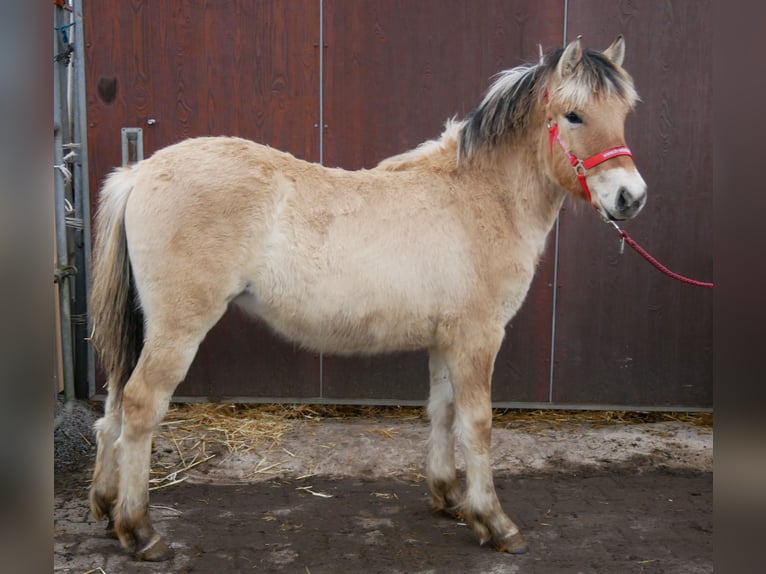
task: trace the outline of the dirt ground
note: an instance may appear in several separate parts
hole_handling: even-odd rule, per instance
[[[161,573],[289,572],[313,574],[347,572],[384,573],[665,573],[692,574],[713,572],[713,429],[678,421],[615,425],[543,421],[503,425],[493,430],[493,464],[498,495],[506,511],[523,530],[530,546],[529,554],[510,556],[480,546],[468,526],[456,520],[430,511],[422,472],[428,427],[426,420],[367,417],[292,422],[282,429],[278,440],[241,453],[209,447],[214,457],[173,478],[183,481],[151,492],[151,513],[156,526],[171,542],[176,554],[172,561],[158,564],[138,563],[88,515],[87,487],[94,454],[91,426],[97,414],[83,404],[58,414],[55,441],[54,571],[58,573]],[[152,467],[181,454],[175,435],[156,439]]]

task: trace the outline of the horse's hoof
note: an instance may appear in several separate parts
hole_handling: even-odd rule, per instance
[[[171,560],[174,556],[174,551],[163,538],[158,535],[143,548],[138,550],[135,555],[135,559],[139,561],[146,561],[157,562]]]
[[[466,519],[462,509],[461,505],[446,506],[444,505],[433,505],[432,503],[431,510],[433,514],[441,514],[449,517],[454,519],[462,521]]]
[[[525,538],[521,532],[517,532],[495,545],[497,551],[513,554],[523,554],[528,552],[528,547]]]
[[[97,493],[95,490],[91,490],[89,497],[89,501],[91,514],[96,521],[100,521],[107,517],[111,519],[112,499]]]
[[[114,522],[110,517],[108,523],[105,529],[105,533],[106,537],[112,539],[119,540],[115,527]]]

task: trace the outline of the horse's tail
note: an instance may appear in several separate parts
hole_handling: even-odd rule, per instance
[[[135,366],[143,346],[143,317],[134,284],[128,250],[124,221],[126,205],[134,184],[135,170],[128,167],[115,170],[107,178],[101,192],[96,219],[96,234],[93,251],[93,280],[89,307],[93,322],[93,343],[102,365],[107,375],[110,388],[115,384],[119,389],[126,383]]]

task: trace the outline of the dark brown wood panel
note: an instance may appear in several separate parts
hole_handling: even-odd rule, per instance
[[[202,345],[186,379],[177,389],[176,395],[202,397],[215,401],[244,397],[272,398],[282,400],[303,400],[320,396],[319,356],[305,352],[292,344],[276,337],[266,326],[259,324],[236,308],[231,308],[209,333]]]
[[[537,59],[537,43],[547,49],[560,45],[564,27],[564,0],[418,0],[323,0],[324,79],[319,70],[320,1],[316,0],[129,0],[84,3],[90,181],[95,188],[109,170],[121,163],[120,128],[143,127],[145,155],[184,138],[201,135],[238,135],[266,143],[312,161],[320,160],[320,84],[324,90],[323,163],[353,169],[373,166],[384,158],[438,136],[447,117],[462,117],[476,105],[495,72]],[[677,283],[657,272],[631,251],[619,257],[615,235],[592,212],[566,205],[561,218],[555,342],[551,340],[554,252],[551,239],[524,306],[510,326],[496,364],[493,399],[499,402],[548,402],[551,353],[555,351],[553,398],[555,404],[591,404],[712,407],[712,293]],[[624,33],[628,47],[626,63],[644,100],[627,124],[628,140],[651,191],[645,212],[624,227],[656,256],[678,272],[705,279],[712,278],[711,0],[689,3],[676,0],[648,3],[583,0],[568,3],[568,35],[582,34],[587,45],[605,48],[617,33]],[[188,376],[176,394],[214,398],[241,397],[354,401],[424,400],[428,394],[426,353],[347,359],[318,356],[298,350],[232,309],[208,335]]]
[[[319,36],[319,3],[315,0],[264,1],[242,0],[162,0],[128,0],[120,2],[88,2],[84,4],[88,100],[90,181],[97,185],[109,170],[121,163],[120,131],[122,127],[142,127],[145,158],[158,149],[188,137],[207,135],[237,135],[265,143],[314,162],[319,160],[319,132],[314,126],[319,116],[318,40]],[[319,357],[295,349],[232,309],[205,340],[185,382],[179,388],[176,395],[213,396],[317,396],[319,392]]]
[[[166,1],[132,0],[116,3],[87,2],[86,26],[89,138],[94,147],[90,164],[96,182],[121,161],[119,142],[121,126],[144,128],[145,155],[184,138],[206,135],[234,135],[265,142],[311,161],[318,161],[319,133],[314,127],[319,114],[318,38],[319,9],[315,0],[268,1],[228,0],[199,1],[170,0]]]
[[[684,285],[659,273],[629,249],[620,257],[614,233],[587,209],[566,209],[561,218],[561,233],[558,308],[556,327],[554,395],[555,402],[704,407],[712,407],[712,291]],[[660,260],[674,270],[696,278],[712,280],[712,88],[711,77],[712,39],[711,1],[689,2],[678,0],[646,3],[587,0],[569,4],[568,35],[582,35],[586,45],[605,48],[618,33],[625,34],[627,46],[625,66],[632,74],[643,100],[627,124],[627,138],[649,189],[648,204],[636,220],[623,224],[626,230]]]
[[[548,49],[560,45],[563,34],[563,2],[550,0],[542,2],[529,0],[468,2],[457,0],[390,1],[360,0],[352,2],[324,0],[325,75],[324,90],[325,109],[324,163],[349,169],[374,166],[385,157],[410,149],[423,141],[438,137],[447,118],[466,115],[478,102],[496,72],[537,59],[538,42]],[[523,309],[511,324],[496,365],[493,398],[497,401],[536,401],[548,399],[553,255],[549,247]],[[323,358],[323,389],[324,397],[378,399],[425,399],[428,395],[427,355],[423,352],[371,358]]]

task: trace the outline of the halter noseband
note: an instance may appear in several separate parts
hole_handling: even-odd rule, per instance
[[[633,157],[630,149],[624,145],[611,148],[596,154],[584,160],[579,159],[575,154],[566,148],[560,138],[558,124],[553,122],[553,117],[549,114],[547,118],[547,126],[549,134],[549,143],[551,155],[553,154],[553,147],[554,141],[557,142],[573,167],[579,182],[588,201],[592,203],[592,197],[586,181],[587,171],[600,164],[615,157],[624,156]],[[545,89],[546,110],[549,104],[549,92],[547,88]]]

